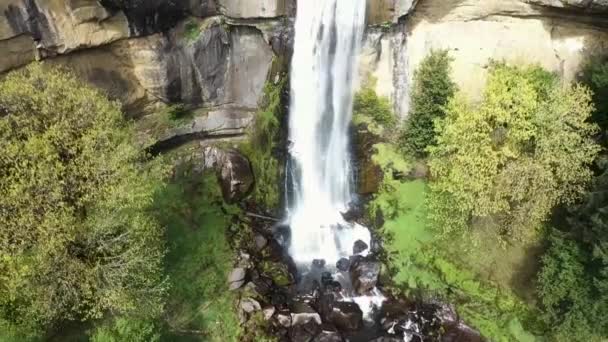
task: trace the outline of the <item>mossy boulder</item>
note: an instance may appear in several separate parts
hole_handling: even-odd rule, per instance
[[[277,286],[288,286],[294,283],[293,277],[289,271],[287,265],[277,262],[267,261],[263,261],[260,266],[262,274],[267,277],[271,279]]]

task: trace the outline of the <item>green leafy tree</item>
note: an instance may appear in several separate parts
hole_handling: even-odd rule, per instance
[[[593,101],[595,105],[595,109],[593,113],[592,120],[598,124],[604,133],[608,127],[608,61],[604,58],[593,58],[586,66],[583,71],[582,81],[593,91]]]
[[[450,64],[452,60],[447,50],[433,50],[421,63],[414,75],[411,109],[400,138],[402,148],[407,152],[412,154],[417,157],[423,157],[427,154],[426,149],[429,145],[433,145],[435,141],[434,121],[445,116],[444,108],[448,102],[453,96],[456,89],[456,84],[450,79]]]
[[[585,197],[581,204],[568,208],[564,222],[559,228],[550,228],[549,247],[542,260],[542,267],[538,279],[538,291],[545,313],[544,318],[549,326],[555,327],[553,333],[557,340],[580,341],[602,341],[608,338],[608,163],[603,161],[599,164],[604,171],[595,180],[593,189]]]
[[[561,203],[569,203],[581,194],[592,175],[589,167],[600,149],[592,138],[598,127],[588,122],[593,109],[590,92],[586,87],[578,85],[560,86],[555,77],[537,67],[519,68],[495,63],[491,68],[482,102],[474,107],[460,97],[450,101],[446,107],[447,117],[437,122],[437,145],[429,147],[431,172],[434,179],[431,184],[430,207],[431,218],[446,232],[466,229],[474,219],[483,218],[497,228],[501,237],[524,238],[545,220],[553,207]]]
[[[118,104],[107,100],[101,93],[83,84],[70,74],[36,64],[9,74],[0,83],[0,240],[0,321],[25,330],[38,331],[51,329],[65,320],[82,320],[99,318],[107,312],[116,314],[135,310],[148,314],[158,313],[161,308],[164,290],[162,274],[163,232],[149,212],[154,193],[160,184],[161,167],[155,163],[144,169],[139,161],[143,155],[133,143],[134,138],[130,128],[124,121]]]

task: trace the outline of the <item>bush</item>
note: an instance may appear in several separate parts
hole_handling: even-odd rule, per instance
[[[64,320],[100,318],[106,312],[122,313],[137,310],[151,314],[158,313],[161,309],[164,290],[162,283],[162,260],[164,253],[161,228],[148,212],[154,193],[160,185],[161,170],[155,162],[149,170],[138,164],[143,154],[135,147],[132,130],[124,121],[118,104],[107,100],[101,93],[81,83],[73,76],[56,69],[45,69],[36,63],[25,69],[8,74],[0,83],[0,224],[0,320],[31,331],[42,331]]]
[[[431,184],[430,207],[431,218],[446,232],[467,229],[473,219],[484,218],[486,222],[491,222],[501,236],[507,238],[525,238],[544,222],[553,208],[560,203],[570,203],[581,195],[592,175],[589,167],[600,149],[593,139],[598,127],[587,122],[593,109],[589,89],[578,85],[562,87],[552,75],[537,67],[519,68],[495,63],[491,68],[483,100],[478,106],[472,106],[460,98],[450,101],[446,108],[447,116],[436,123],[437,145],[429,147],[430,157],[429,164],[434,180]]]
[[[444,108],[455,92],[456,86],[450,77],[450,64],[452,60],[447,50],[433,50],[422,62],[415,72],[413,85],[411,109],[401,134],[401,145],[404,151],[417,157],[423,157],[427,155],[426,148],[435,143],[434,121],[445,116]]]
[[[595,105],[595,109],[592,116],[592,120],[599,125],[603,133],[608,127],[608,61],[604,58],[594,58],[584,67],[582,81],[593,91],[593,101]]]

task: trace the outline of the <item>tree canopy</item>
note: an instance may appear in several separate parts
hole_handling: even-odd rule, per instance
[[[430,159],[429,164],[433,178],[429,203],[431,218],[446,232],[466,229],[476,219],[484,219],[498,229],[500,235],[504,237],[524,238],[545,220],[553,207],[561,203],[569,203],[581,194],[592,175],[589,167],[600,149],[593,139],[598,127],[588,122],[593,109],[590,90],[580,85],[561,85],[554,76],[538,67],[517,68],[495,62],[491,67],[487,84],[481,103],[473,105],[459,97],[452,99],[446,107],[446,117],[436,123],[437,145],[429,147]]]
[[[445,117],[444,107],[453,96],[457,87],[450,77],[451,59],[447,50],[433,50],[421,63],[415,72],[414,77],[411,108],[402,133],[401,142],[402,147],[408,153],[418,157],[424,157],[427,153],[426,148],[435,143],[434,120]]]
[[[142,154],[135,145],[130,127],[124,122],[119,105],[106,99],[103,94],[81,83],[73,76],[60,70],[34,64],[24,69],[8,74],[0,83],[0,323],[33,331],[47,330],[66,320],[79,320],[99,318],[106,313],[124,313],[136,310],[141,313],[154,314],[161,309],[164,288],[162,279],[163,231],[150,214],[149,209],[159,179],[160,167],[143,168],[140,162]]]

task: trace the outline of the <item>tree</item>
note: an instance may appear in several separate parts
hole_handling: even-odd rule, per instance
[[[434,121],[445,116],[444,107],[453,96],[456,89],[456,84],[450,79],[450,64],[452,60],[447,50],[433,50],[421,63],[414,75],[411,109],[400,138],[402,147],[407,153],[410,153],[417,157],[425,157],[427,153],[426,148],[431,145],[435,144],[435,138]]]
[[[542,260],[542,267],[538,277],[538,293],[545,313],[544,318],[548,326],[556,327],[553,332],[557,340],[582,341],[601,341],[608,337],[608,163],[604,160],[599,163],[603,172],[595,179],[593,189],[587,194],[582,202],[567,209],[563,223],[558,227],[549,228],[549,246]]]
[[[109,101],[99,92],[83,84],[70,74],[36,64],[23,70],[10,73],[0,83],[0,221],[0,321],[20,328],[39,331],[49,329],[65,320],[82,320],[99,318],[105,313],[123,313],[137,310],[149,314],[157,313],[161,308],[164,289],[162,276],[163,232],[149,211],[153,195],[160,184],[160,165],[144,168],[140,162],[142,154],[135,145],[130,127],[123,120],[119,105]]]
[[[590,92],[586,87],[578,85],[560,86],[556,78],[538,67],[519,68],[495,63],[491,68],[482,102],[474,107],[460,97],[450,101],[446,107],[447,116],[436,124],[437,145],[429,147],[431,172],[434,179],[430,186],[430,217],[446,232],[466,229],[474,219],[483,218],[485,222],[492,222],[502,237],[524,238],[545,221],[552,208],[561,203],[570,203],[583,192],[592,175],[589,167],[600,149],[592,138],[598,127],[588,121],[593,109]]]

